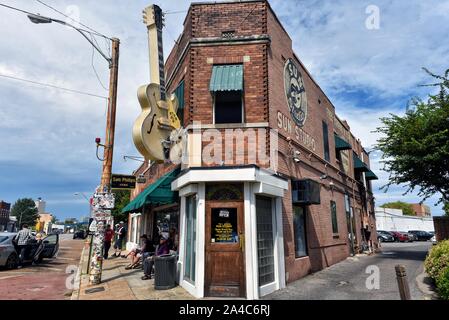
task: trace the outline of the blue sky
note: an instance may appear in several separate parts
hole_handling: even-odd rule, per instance
[[[270,3],[292,38],[295,51],[336,107],[338,115],[348,121],[353,131],[368,149],[375,144],[378,135],[372,132],[380,123],[378,119],[391,113],[404,113],[407,102],[413,96],[424,97],[429,89],[417,87],[432,80],[420,69],[426,67],[437,73],[442,73],[448,68],[449,42],[444,40],[449,33],[449,1],[438,0],[384,1],[318,1],[272,0]],[[89,210],[86,200],[73,194],[81,191],[89,196],[99,183],[102,165],[95,157],[95,137],[104,137],[106,103],[104,99],[77,95],[10,80],[0,77],[0,199],[13,203],[20,197],[42,198],[47,201],[47,209],[59,218],[85,216]],[[40,81],[105,96],[106,92],[99,83],[92,68],[92,48],[78,33],[59,25],[33,25],[25,15],[0,7],[0,74]],[[114,173],[130,173],[138,166],[138,162],[122,160],[124,155],[138,155],[132,143],[131,128],[140,111],[135,93],[139,86],[148,82],[148,54],[146,32],[141,20],[141,10],[152,1],[137,0],[125,1],[43,0],[48,4],[109,36],[121,38],[121,49]],[[404,190],[401,186],[392,187],[387,194],[376,190],[387,181],[388,174],[380,171],[379,154],[373,154],[372,167],[381,179],[374,184],[377,204],[398,200],[418,202],[416,195],[401,196]],[[167,15],[164,44],[167,55],[181,31],[185,12]],[[2,3],[61,19],[66,19],[36,1],[24,0],[1,0]],[[365,22],[368,16],[365,10],[368,5],[376,5],[380,11],[380,28],[375,30],[366,29]],[[166,11],[186,11],[191,1],[165,0],[156,2]],[[104,60],[95,53],[93,61],[102,83],[108,83],[108,69]],[[441,207],[432,207],[433,214],[441,214]],[[435,196],[426,203],[432,205],[437,201]]]

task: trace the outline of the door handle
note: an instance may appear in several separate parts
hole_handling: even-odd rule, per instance
[[[243,233],[240,233],[239,236],[239,246],[241,251],[244,252],[245,241],[245,237]]]

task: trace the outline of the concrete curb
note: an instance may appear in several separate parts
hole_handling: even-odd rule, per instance
[[[84,256],[86,248],[87,247],[83,247],[83,248],[78,266],[77,272],[74,281],[74,289],[71,296],[71,300],[79,300],[79,293],[80,295],[82,269],[84,261]]]
[[[435,290],[435,288],[428,274],[424,271],[421,274],[416,277],[415,281],[418,288],[424,295],[424,300],[439,300],[439,297]]]

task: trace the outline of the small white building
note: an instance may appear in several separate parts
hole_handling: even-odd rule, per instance
[[[434,231],[434,225],[432,217],[423,217],[411,216],[403,215],[402,209],[394,209],[377,207],[375,210],[376,222],[376,226],[377,230],[392,231],[407,231],[411,230],[430,231]]]

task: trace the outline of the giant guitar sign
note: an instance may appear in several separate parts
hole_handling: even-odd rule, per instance
[[[138,100],[143,111],[136,121],[133,128],[133,139],[136,147],[146,160],[161,162],[170,160],[170,148],[178,142],[172,141],[171,136],[177,136],[173,133],[181,129],[181,125],[176,113],[178,108],[178,100],[175,95],[171,95],[167,100],[166,96],[164,62],[162,40],[163,14],[161,8],[156,5],[153,5],[146,8],[143,12],[143,18],[148,30],[148,35],[150,54],[150,84],[142,86],[138,89]]]

